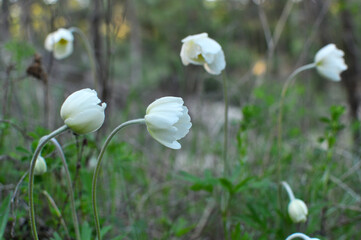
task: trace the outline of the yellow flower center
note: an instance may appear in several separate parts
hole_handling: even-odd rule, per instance
[[[62,45],[66,45],[68,42],[66,39],[62,38],[59,40],[59,44]]]
[[[202,54],[198,54],[198,56],[193,60],[200,63],[205,63],[206,62]]]

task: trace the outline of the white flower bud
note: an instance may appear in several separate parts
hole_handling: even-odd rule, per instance
[[[58,59],[63,59],[69,56],[73,51],[73,45],[74,37],[71,31],[67,29],[61,28],[56,31],[51,33],[46,37],[45,42],[45,49],[51,52],[53,52],[55,58]]]
[[[294,198],[296,199],[291,200],[288,206],[288,212],[290,217],[292,221],[296,223],[301,222],[305,222],[307,219],[308,209],[306,205],[302,200],[298,199]]]
[[[219,75],[226,65],[224,54],[222,49],[219,43],[212,39],[208,37],[208,33],[200,33],[202,34],[191,35],[183,39],[182,42],[183,43],[180,54],[183,65],[187,65],[190,63],[197,65],[203,65],[206,71],[211,74]]]
[[[175,149],[180,149],[181,147],[180,143],[177,141],[185,136],[189,131],[192,125],[190,116],[189,116],[187,107],[183,105],[183,99],[178,97],[164,97],[159,99],[158,99],[149,105],[146,111],[145,120],[146,126],[147,124],[147,129],[151,136],[160,143],[170,148]]]
[[[47,166],[44,158],[39,155],[35,163],[34,174],[36,175],[40,175],[44,174],[47,170]]]
[[[330,80],[335,81],[340,81],[341,79],[340,74],[347,69],[347,65],[346,65],[343,57],[345,53],[341,50],[336,48],[335,44],[328,44],[322,48],[316,53],[314,63],[316,67],[316,68],[320,75]]]
[[[78,134],[84,134],[96,131],[101,127],[104,121],[105,117],[104,111],[106,107],[106,103],[101,103],[101,100],[97,96],[97,91],[86,88],[75,92],[68,97],[64,102],[60,110],[60,114],[66,125],[73,131]]]

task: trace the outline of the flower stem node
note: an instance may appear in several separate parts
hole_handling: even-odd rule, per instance
[[[208,37],[208,33],[199,33],[201,34],[191,35],[183,39],[182,42],[183,43],[180,54],[182,62],[186,67],[188,64],[203,65],[207,72],[214,75],[219,75],[223,69],[224,70],[226,65],[224,53],[219,43],[212,39]]]
[[[319,74],[324,77],[330,80],[335,81],[340,81],[341,79],[340,75],[343,71],[347,70],[347,66],[345,63],[343,56],[344,56],[344,52],[341,50],[336,48],[335,44],[328,44],[322,48],[316,53],[314,63]]]
[[[65,58],[71,55],[73,51],[73,45],[74,37],[72,33],[72,32],[67,29],[61,28],[58,29],[58,30],[49,34],[48,35],[45,40],[45,49],[51,52],[53,52],[55,58],[60,60]]]
[[[148,131],[153,138],[163,145],[172,149],[180,149],[181,147],[180,142],[176,141],[184,137],[185,137],[192,125],[190,116],[189,116],[187,107],[183,106],[184,102],[182,98],[178,97],[163,97],[156,100],[148,106],[145,117],[145,121]]]
[[[45,159],[41,156],[39,155],[36,161],[34,170],[34,174],[36,175],[40,175],[44,174],[47,170],[47,165]]]
[[[78,134],[84,134],[96,131],[101,127],[104,121],[105,117],[104,111],[106,107],[106,103],[101,103],[101,100],[97,96],[97,92],[88,88],[73,92],[64,102],[61,108],[60,113],[61,117],[66,125],[73,131]]]

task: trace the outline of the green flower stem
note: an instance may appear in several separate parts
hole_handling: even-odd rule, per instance
[[[52,138],[51,141],[55,146],[59,154],[63,164],[65,171],[66,179],[68,188],[68,192],[70,200],[71,205],[71,209],[73,221],[76,236],[76,240],[81,240],[80,232],[79,228],[79,224],[76,211],[74,196],[74,192],[72,187],[72,183],[70,174],[66,160],[64,153],[61,146],[55,138]]]
[[[291,201],[295,199],[295,197],[291,188],[287,182],[283,181],[281,183],[287,192],[288,195],[290,200]]]
[[[94,52],[90,44],[88,39],[84,33],[79,28],[75,27],[71,27],[70,29],[69,27],[69,31],[79,34],[80,38],[81,36],[82,41],[85,46],[87,53],[88,54],[91,66],[91,68],[94,80],[94,88],[96,91],[98,87],[97,78],[97,70],[95,56]]]
[[[300,67],[301,68],[297,68],[286,80],[284,85],[283,86],[281,94],[281,98],[279,107],[278,118],[277,130],[277,134],[278,142],[277,140],[278,146],[278,150],[279,152],[281,148],[282,132],[282,122],[283,108],[284,100],[287,90],[293,79],[296,75],[303,71],[316,67],[315,63],[311,63]],[[280,157],[279,155],[278,161],[278,165],[280,165]],[[278,171],[280,171],[279,167],[281,166],[278,166]]]
[[[224,103],[224,143],[223,152],[224,170],[224,175],[226,176],[228,173],[229,169],[229,165],[227,160],[228,142],[228,110],[229,106],[228,101],[227,79],[224,73],[222,76],[223,85]]]
[[[34,181],[34,174],[35,164],[37,159],[40,154],[42,149],[49,140],[67,130],[69,128],[65,125],[64,125],[51,133],[41,138],[35,151],[32,158],[30,167],[29,172],[29,187],[28,191],[29,199],[29,207],[30,223],[32,231],[33,239],[38,240],[38,236],[36,228],[35,216],[34,203],[33,193]]]
[[[94,171],[92,183],[92,201],[94,218],[96,227],[97,237],[98,240],[101,240],[100,231],[100,226],[97,208],[96,197],[96,189],[97,181],[99,174],[104,153],[112,138],[122,129],[130,125],[138,124],[142,124],[145,123],[145,119],[141,118],[143,119],[137,119],[128,121],[121,124],[113,130],[107,138],[105,142],[102,147],[98,157],[96,166]]]

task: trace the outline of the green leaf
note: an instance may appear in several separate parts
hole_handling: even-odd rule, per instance
[[[229,193],[233,193],[233,185],[228,179],[224,178],[219,178],[219,181],[222,187],[226,188],[229,192]]]
[[[52,236],[51,240],[62,240],[62,239],[58,233],[56,232],[55,231],[53,238]]]
[[[102,228],[100,232],[101,237],[103,238],[107,232],[108,233],[112,228],[112,226],[106,226]]]
[[[83,240],[87,240],[92,239],[92,228],[90,227],[88,222],[84,222],[81,227],[81,239]]]
[[[182,179],[193,183],[201,181],[199,180],[201,179],[197,177],[184,171],[181,171],[180,174],[180,176]]]
[[[0,207],[0,239],[3,239],[3,236],[8,219],[10,210],[10,205],[11,195],[13,194],[11,194],[5,198],[2,203]]]
[[[235,185],[233,190],[234,192],[238,192],[243,186],[251,180],[254,178],[252,177],[248,177],[244,179],[237,184]]]
[[[13,55],[12,56],[16,62],[17,63],[21,62],[22,60],[32,56],[35,54],[35,50],[32,45],[28,44],[30,43],[19,41],[13,40],[6,43],[5,42],[4,48],[9,52]]]
[[[53,238],[52,236],[51,240],[62,240],[62,239],[58,233],[56,232],[55,231]]]
[[[321,117],[318,119],[322,122],[326,123],[330,123],[331,121],[329,118],[325,117]]]
[[[199,191],[203,190],[211,193],[213,190],[213,185],[207,183],[203,183],[199,182],[200,183],[196,183],[191,186],[190,189],[194,191]]]

